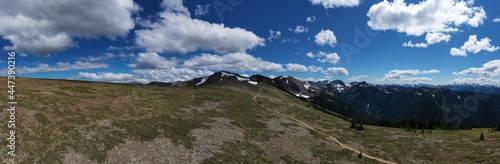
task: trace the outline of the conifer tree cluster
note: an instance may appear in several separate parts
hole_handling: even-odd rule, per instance
[[[456,130],[460,129],[465,130],[471,130],[472,126],[468,124],[464,123],[449,122],[443,121],[437,118],[421,118],[410,117],[406,118],[402,118],[394,120],[389,121],[380,119],[373,122],[368,122],[367,124],[386,127],[394,127],[408,129],[406,130],[410,131],[425,129],[429,129]],[[500,129],[500,124],[496,126]]]
[[[355,129],[357,129],[359,131],[365,130],[365,127],[364,129],[363,124],[361,120],[357,120],[353,119],[351,120],[351,124],[350,128]]]

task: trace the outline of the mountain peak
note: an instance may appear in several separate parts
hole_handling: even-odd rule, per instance
[[[250,78],[249,77],[245,77],[239,74],[226,71],[218,71],[209,76],[196,78],[188,81],[183,82],[178,86],[198,87],[196,86],[207,85],[223,81],[236,82],[244,82],[252,85],[256,85],[259,83],[258,82],[250,80]]]

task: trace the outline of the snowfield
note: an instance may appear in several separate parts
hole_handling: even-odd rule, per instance
[[[249,79],[247,78],[240,77],[236,76],[237,80],[240,81],[249,81]]]
[[[207,81],[208,77],[204,77],[201,81],[196,84],[196,86],[201,85]]]
[[[248,81],[249,84],[256,85],[258,84],[258,82],[252,81]]]
[[[231,74],[226,72],[220,72],[222,73],[221,80],[225,77],[233,76],[237,78],[237,80],[242,82],[247,81],[249,84],[256,85],[258,84],[258,82],[252,81],[249,80],[249,77],[244,77],[236,76],[235,74]]]
[[[304,85],[304,89],[305,87],[308,91],[311,85],[310,84],[306,82]]]
[[[296,97],[306,98],[306,99],[310,98],[310,96],[300,93],[295,94]]]

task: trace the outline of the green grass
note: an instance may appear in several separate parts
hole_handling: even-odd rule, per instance
[[[192,115],[195,117],[185,119],[181,118],[176,118],[169,115],[163,115],[150,118],[145,118],[137,120],[129,120],[117,121],[112,124],[119,128],[125,129],[127,133],[125,134],[128,136],[132,136],[135,140],[142,141],[150,141],[162,135],[166,137],[171,139],[175,144],[180,144],[188,148],[192,148],[195,138],[190,135],[191,130],[196,129],[205,128],[204,123],[212,122],[210,121],[212,120],[204,118],[205,114],[203,113],[197,113]]]
[[[254,164],[269,163],[273,163],[266,159],[266,156],[264,150],[258,146],[249,142],[236,141],[238,142],[225,143],[227,144],[225,148],[222,153],[216,153],[211,159],[210,157],[202,162],[206,164],[225,163],[250,163]]]
[[[35,117],[39,123],[44,124],[50,124],[51,122],[44,114],[40,113],[36,113],[35,116]]]
[[[340,163],[336,160],[339,160],[339,156],[340,157],[352,156],[353,153],[347,150],[339,150],[341,151],[335,150],[330,150],[326,148],[324,142],[323,144],[316,147],[311,148],[311,152],[313,153],[315,157],[317,157],[321,159],[321,163]]]
[[[125,134],[121,132],[115,128],[103,126],[97,126],[93,125],[95,126],[90,126],[83,129],[82,132],[75,131],[70,134],[70,140],[75,141],[74,143],[68,143],[75,151],[75,152],[84,154],[94,160],[100,163],[104,163],[107,157],[106,152],[116,147],[117,145],[125,142],[124,140]]]
[[[287,164],[307,164],[306,162],[294,159],[291,155],[287,154],[288,155],[282,156],[279,158],[284,161]]]
[[[290,127],[298,127],[300,126],[294,123],[281,123],[282,126],[285,127],[289,128]]]

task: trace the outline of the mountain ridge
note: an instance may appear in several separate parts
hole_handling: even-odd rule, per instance
[[[365,81],[346,83],[340,80],[308,81],[304,81],[291,76],[279,76],[272,78],[261,75],[253,75],[249,77],[245,77],[238,74],[225,71],[219,71],[209,76],[197,78],[175,84],[174,86],[194,87],[195,88],[223,81],[232,82],[244,82],[253,85],[260,83],[264,83],[284,91],[298,98],[308,102],[312,106],[321,111],[343,118],[347,120],[356,119],[372,122],[381,119],[391,121],[403,118],[416,118],[425,119],[436,118],[443,122],[454,122],[459,125],[486,127],[494,126],[498,120],[494,118],[490,118],[491,115],[500,117],[500,100],[500,94],[478,93],[467,91],[458,91],[443,87],[427,85],[384,85],[372,84]],[[478,119],[484,117],[488,119]],[[459,115],[459,119],[455,118]]]

